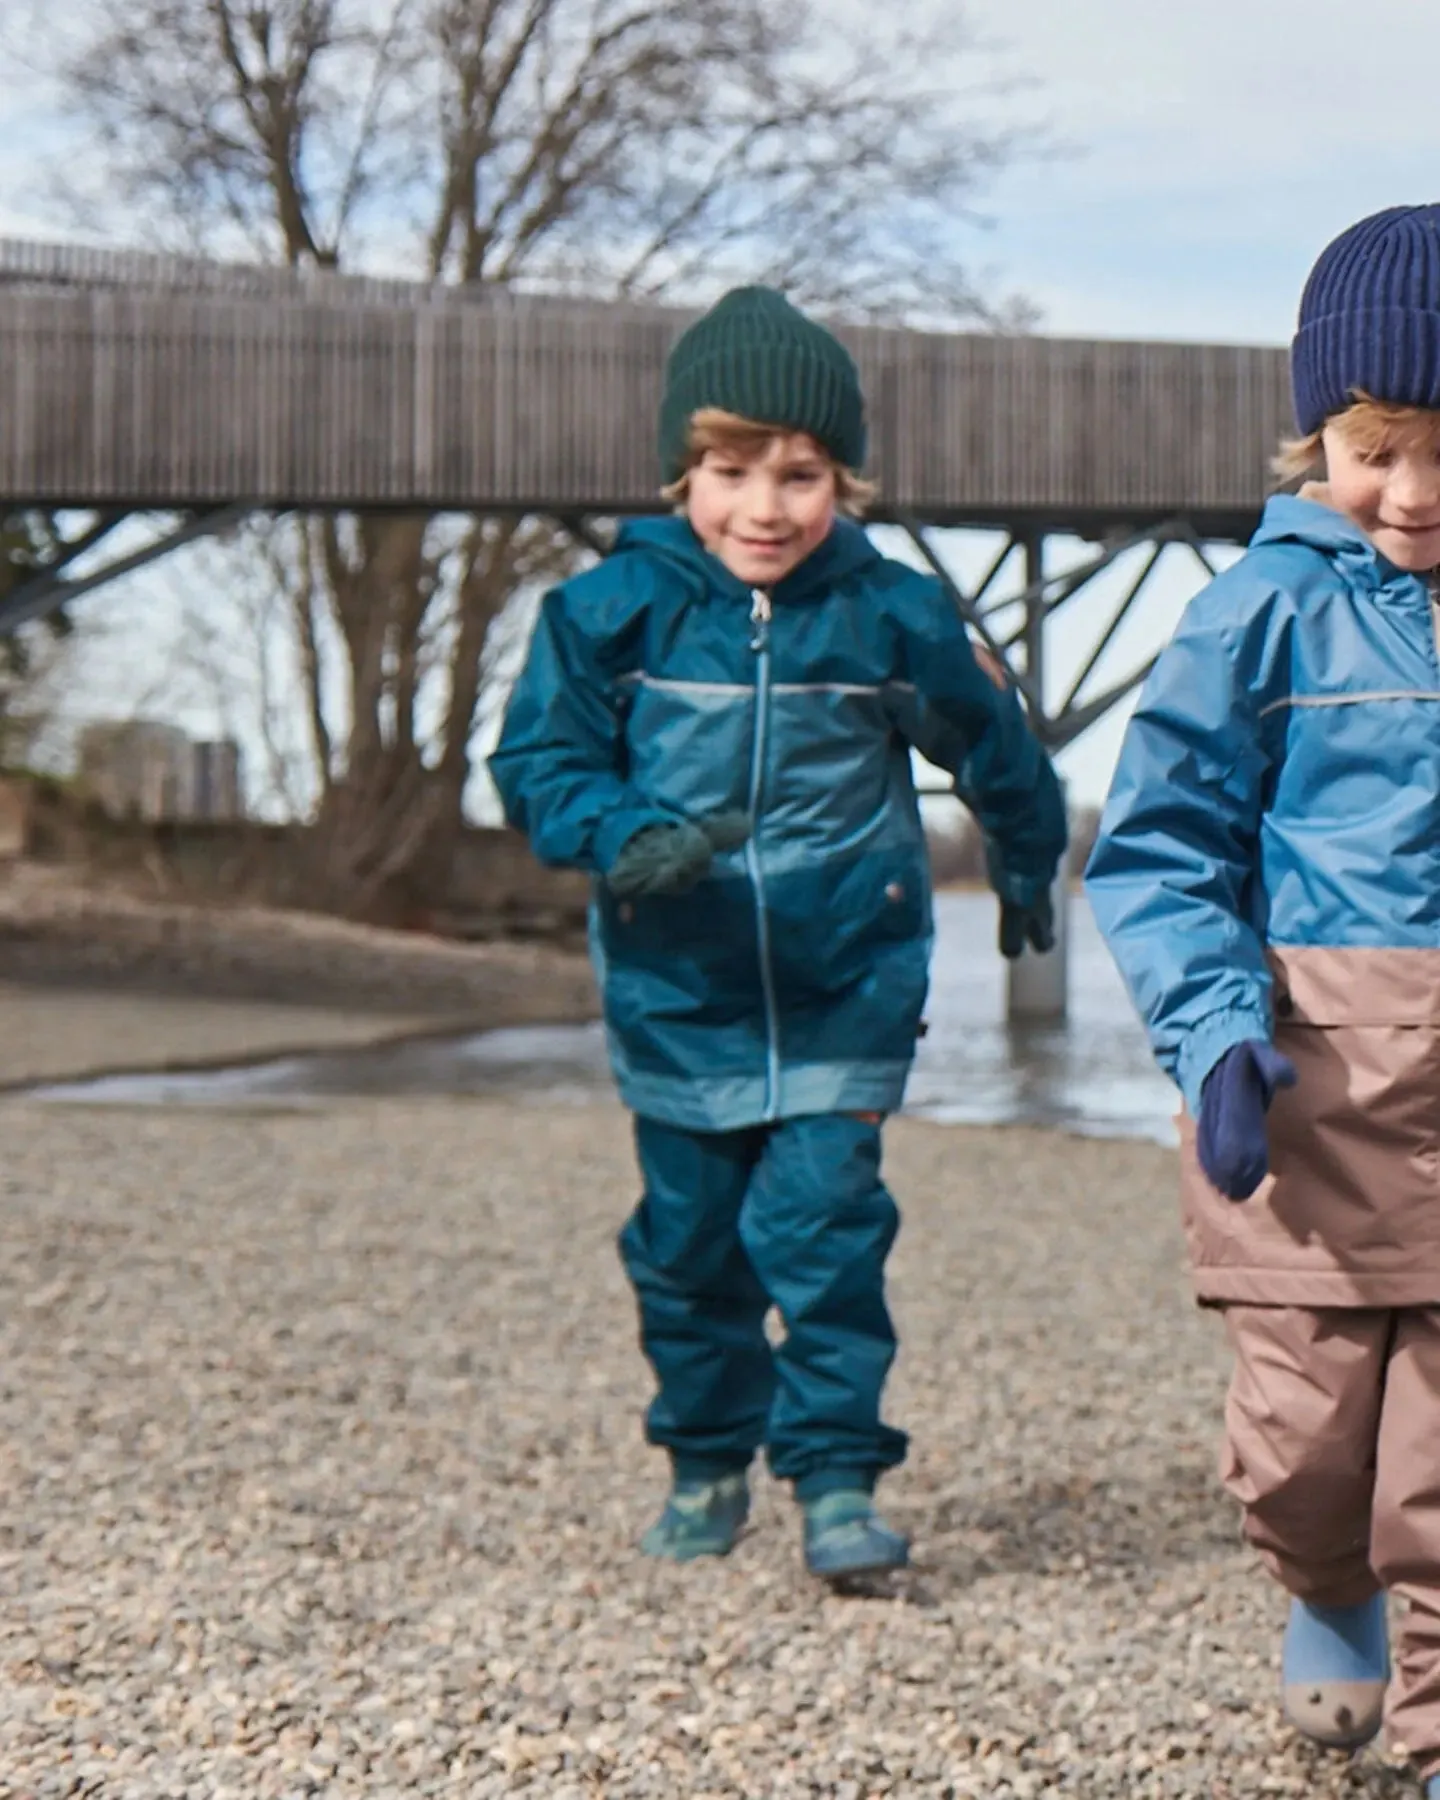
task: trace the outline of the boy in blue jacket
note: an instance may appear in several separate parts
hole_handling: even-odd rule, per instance
[[[1221,1309],[1237,1362],[1226,1411],[1223,1479],[1244,1508],[1245,1533],[1291,1598],[1281,1654],[1284,1706],[1296,1726],[1319,1742],[1353,1748],[1378,1732],[1388,1693],[1388,1729],[1440,1800],[1440,623],[1440,205],[1394,208],[1353,225],[1322,253],[1305,287],[1291,359],[1299,438],[1280,457],[1282,472],[1325,477],[1270,501],[1248,553],[1195,599],[1152,674],[1130,725],[1086,881],[1096,915],[1184,1101],[1182,1198],[1199,1299]],[[1393,1682],[1387,1643],[1386,1589],[1404,1597]]]
[[[770,289],[733,290],[677,340],[667,366],[659,445],[674,517],[625,524],[610,557],[546,595],[490,767],[508,813],[544,861],[594,872],[591,936],[614,1072],[634,1123],[645,1192],[620,1241],[658,1386],[646,1435],[671,1456],[673,1488],[642,1549],[673,1560],[728,1553],[748,1516],[747,1468],[761,1447],[802,1504],[807,1566],[832,1579],[902,1566],[908,1546],[873,1510],[875,1481],[904,1458],[906,1436],[881,1420],[881,1392],[895,1349],[883,1273],[899,1218],[880,1176],[882,1118],[899,1107],[919,1028],[932,931],[926,852],[911,771],[911,746],[948,771],[985,832],[1007,954],[1051,943],[1050,890],[1066,836],[1058,784],[1011,691],[979,668],[960,620],[938,582],[881,556],[850,518],[866,497],[864,408],[856,368],[841,343]],[[784,1320],[784,1343],[772,1349],[764,1327],[771,1305]]]

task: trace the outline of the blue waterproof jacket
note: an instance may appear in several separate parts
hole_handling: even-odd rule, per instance
[[[613,1063],[624,1100],[637,1113],[700,1131],[730,1129],[800,1114],[894,1109],[901,1101],[926,990],[932,929],[927,858],[911,773],[910,746],[952,774],[994,849],[997,884],[1022,903],[1049,885],[1066,838],[1057,780],[1008,689],[979,668],[958,615],[937,581],[882,557],[859,526],[839,521],[821,546],[767,596],[744,587],[678,517],[627,523],[607,560],[547,594],[490,766],[511,822],[527,833],[540,860],[605,873],[628,841],[646,826],[742,810],[753,826],[743,848],[717,855],[710,876],[686,894],[618,901],[597,881],[590,926]]]
[[[1145,1020],[1160,1063],[1176,1079],[1192,1119],[1210,1068],[1237,1041],[1270,1037],[1298,1066],[1297,1086],[1277,1097],[1270,1116],[1271,1183],[1241,1207],[1216,1196],[1197,1167],[1189,1121],[1182,1122],[1185,1212],[1202,1297],[1296,1306],[1440,1304],[1440,1087],[1440,639],[1428,582],[1383,559],[1360,529],[1317,497],[1272,498],[1248,553],[1195,598],[1148,680],[1128,730],[1086,879],[1093,911]]]
[[[1085,879],[1092,907],[1150,1031],[1157,1056],[1196,1113],[1203,1077],[1231,1044],[1272,1033],[1272,974],[1266,946],[1440,948],[1440,670],[1434,609],[1425,580],[1393,567],[1342,514],[1312,499],[1272,498],[1248,553],[1197,596],[1147,681],[1127,734]]]

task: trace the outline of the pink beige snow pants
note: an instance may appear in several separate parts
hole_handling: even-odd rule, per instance
[[[1360,1603],[1382,1586],[1404,1601],[1393,1657],[1394,1676],[1387,1702],[1387,1731],[1393,1747],[1407,1750],[1424,1777],[1440,1771],[1440,1307],[1320,1308],[1227,1304],[1222,1311],[1237,1360],[1227,1403],[1221,1478],[1244,1507],[1244,1534],[1289,1593],[1324,1605]]]

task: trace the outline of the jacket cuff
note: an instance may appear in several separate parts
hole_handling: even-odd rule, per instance
[[[1257,1040],[1271,1042],[1272,1023],[1264,1011],[1228,1011],[1209,1015],[1188,1033],[1181,1045],[1176,1068],[1176,1077],[1190,1118],[1198,1119],[1203,1086],[1208,1075],[1227,1052],[1242,1042]]]

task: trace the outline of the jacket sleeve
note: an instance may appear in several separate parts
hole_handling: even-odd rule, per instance
[[[648,826],[674,822],[674,816],[645,801],[627,784],[623,717],[615,682],[607,672],[601,648],[573,612],[564,586],[547,594],[540,608],[524,666],[508,701],[499,740],[487,763],[510,823],[527,834],[540,861],[605,874],[626,842]]]
[[[1271,977],[1252,909],[1260,823],[1270,761],[1262,739],[1262,694],[1257,692],[1265,632],[1263,616],[1246,619],[1227,611],[1215,584],[1197,598],[1152,671],[1129,725],[1086,875],[1086,889],[1095,917],[1144,1020],[1158,1061],[1177,1083],[1192,1116],[1197,1116],[1203,1080],[1224,1052],[1242,1040],[1271,1037]]]
[[[924,605],[907,607],[902,624],[907,679],[896,723],[905,738],[923,757],[954,776],[956,794],[976,818],[984,839],[992,883],[1002,900],[1028,906],[1053,883],[1068,837],[1063,794],[1049,758],[1027,724],[1015,692],[999,668],[982,667],[957,611],[937,590]]]

